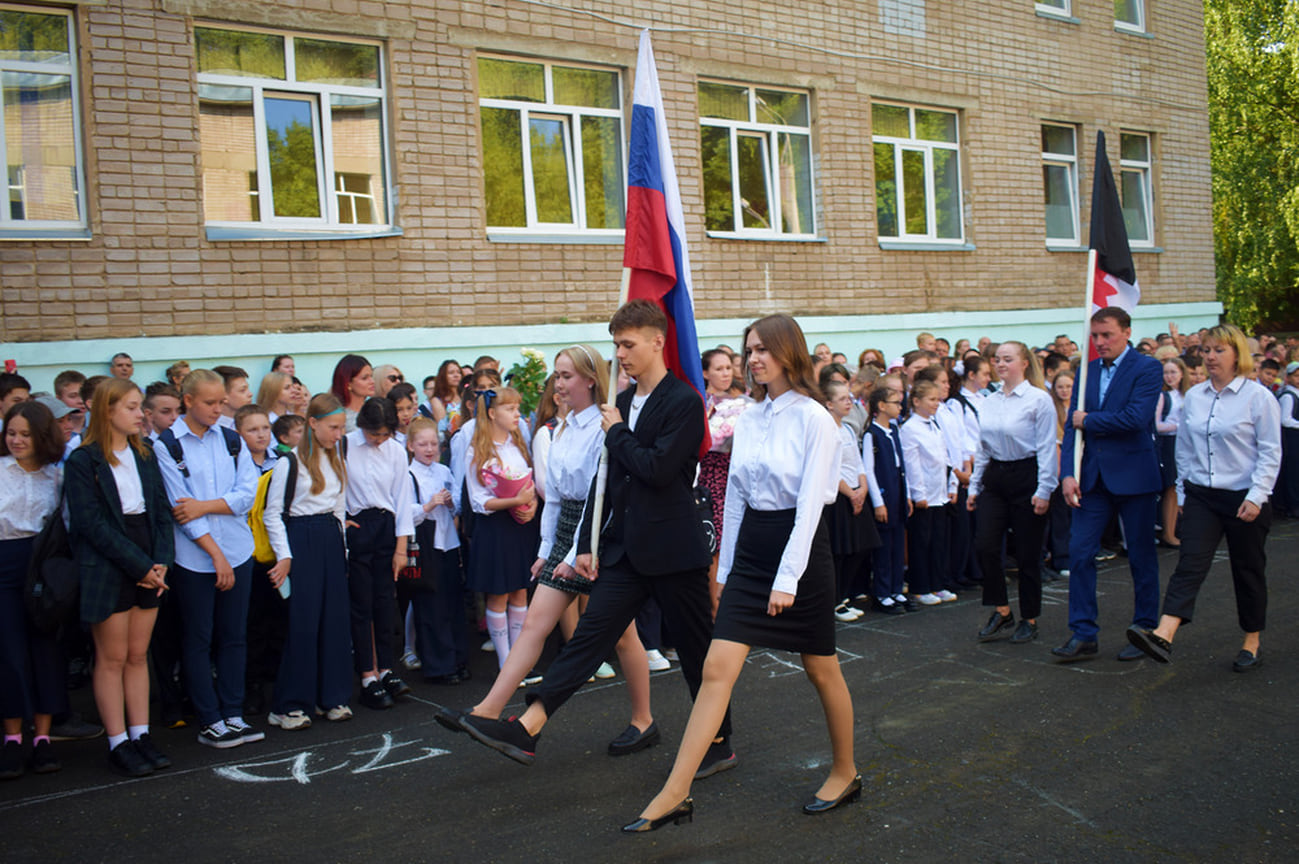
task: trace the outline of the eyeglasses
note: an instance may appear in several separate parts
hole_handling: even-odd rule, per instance
[[[400,383],[404,382],[404,376],[390,374],[386,376],[387,381],[391,383]]]

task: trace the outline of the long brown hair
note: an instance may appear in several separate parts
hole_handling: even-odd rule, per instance
[[[275,410],[277,404],[282,399],[285,388],[292,383],[292,378],[284,373],[276,372],[270,372],[263,377],[257,395],[256,404],[268,412]]]
[[[508,387],[502,387],[487,391],[477,397],[476,422],[470,446],[474,452],[473,465],[482,483],[484,466],[493,458],[499,458],[490,415],[493,410],[504,405],[521,404],[521,396],[518,391]],[[518,427],[517,426],[508,433],[529,466],[533,464]],[[495,393],[489,397],[487,393]],[[490,398],[490,407],[487,403]]]
[[[91,414],[89,426],[81,446],[98,444],[109,466],[115,466],[119,463],[111,446],[113,431],[110,417],[120,401],[133,391],[140,392],[138,386],[128,379],[109,378],[99,383],[94,392],[94,409]],[[149,458],[151,450],[143,443],[141,436],[137,433],[128,436],[128,444],[144,459]]]
[[[745,370],[745,379],[755,400],[762,401],[766,396],[766,387],[755,382],[747,363],[749,351],[747,344],[750,332],[755,332],[773,359],[781,368],[792,389],[819,402],[823,402],[824,398],[817,384],[804,333],[798,323],[789,315],[777,314],[758,319],[745,328],[743,335]]]
[[[321,453],[325,454],[341,485],[346,486],[346,466],[340,454],[338,446],[326,447],[316,441],[314,430],[309,423],[297,447],[297,455],[302,465],[307,469],[312,481],[310,489],[311,494],[319,494],[324,490],[326,482],[321,464]],[[330,392],[316,394],[310,401],[307,414],[309,418],[319,420],[343,411],[343,404]]]

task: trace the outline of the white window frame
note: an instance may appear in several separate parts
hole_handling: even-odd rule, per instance
[[[391,149],[386,51],[383,41],[343,35],[229,25],[223,22],[197,21],[194,26],[206,29],[275,35],[284,38],[285,79],[244,77],[203,72],[197,74],[197,84],[252,89],[254,135],[257,172],[257,190],[251,194],[258,208],[260,221],[205,221],[206,229],[217,231],[216,239],[239,239],[241,234],[225,235],[226,231],[273,235],[297,232],[370,235],[393,233],[395,226],[395,203]],[[383,221],[361,225],[340,222],[335,177],[331,101],[333,95],[378,98],[380,106],[380,152],[385,188],[386,212],[377,214]],[[317,192],[322,215],[315,218],[275,216],[264,103],[268,95],[272,98],[302,99],[313,101],[313,131],[317,165]],[[369,87],[296,81],[296,42],[297,38],[372,46],[378,49],[379,87]]]
[[[580,131],[582,116],[614,118],[619,121],[624,220],[625,225],[627,175],[627,101],[621,68],[600,65],[484,52],[476,55],[475,60],[488,59],[543,66],[544,102],[478,97],[478,108],[499,108],[520,112],[520,125],[525,213],[527,224],[523,226],[486,226],[489,237],[525,239],[539,235],[572,236],[594,238],[624,238],[624,228],[591,228],[586,226],[586,195],[583,151]],[[530,141],[530,119],[535,116],[541,119],[558,119],[562,121],[569,186],[570,212],[574,215],[571,223],[542,222],[538,219]],[[552,70],[556,66],[564,68],[589,69],[617,75],[619,108],[607,109],[555,103]]]
[[[0,8],[7,11],[64,17],[66,21],[69,59],[68,63],[35,62],[11,60],[0,60],[0,71],[69,76],[74,140],[77,219],[71,220],[53,220],[13,219],[10,215],[10,189],[25,188],[25,175],[21,185],[13,186],[8,181],[8,167],[6,163],[6,180],[2,205],[0,209],[0,239],[30,239],[44,237],[55,239],[89,239],[87,208],[85,158],[82,142],[82,111],[78,64],[77,30],[72,10],[53,7],[0,3]],[[0,153],[6,152],[6,133],[3,112],[0,110]]]
[[[732,191],[732,215],[739,224],[730,230],[709,229],[708,237],[733,239],[784,240],[809,240],[818,238],[819,216],[817,204],[817,169],[811,121],[812,93],[804,89],[753,84],[719,79],[700,79],[696,84],[715,84],[746,89],[749,120],[742,121],[700,116],[700,126],[728,129]],[[779,137],[781,133],[806,136],[808,143],[811,184],[812,230],[807,232],[784,232],[781,227],[784,223],[777,173],[779,165]],[[740,137],[762,138],[764,159],[764,176],[770,210],[770,228],[748,228],[743,226],[738,159],[738,141]],[[757,122],[757,90],[803,94],[808,98],[808,126]]]
[[[1146,0],[1131,0],[1134,4],[1136,15],[1136,21],[1124,21],[1116,17],[1114,21],[1114,29],[1121,31],[1142,34],[1147,32]]]
[[[1072,155],[1045,151],[1041,151],[1041,163],[1043,167],[1052,166],[1065,167],[1069,174],[1069,181],[1068,185],[1071,196],[1071,209],[1073,229],[1073,238],[1067,239],[1046,237],[1045,244],[1049,247],[1078,248],[1081,243],[1078,147],[1079,137],[1077,125],[1059,122],[1044,122],[1040,123],[1041,128],[1067,129],[1073,137],[1074,151]],[[1044,232],[1046,226],[1044,212]]]
[[[882,244],[901,243],[917,243],[936,246],[962,247],[966,244],[964,201],[965,172],[961,160],[961,113],[956,109],[907,103],[876,101],[870,104],[907,108],[910,137],[905,138],[876,134],[872,129],[872,143],[893,145],[898,235],[883,235],[878,233],[878,201],[875,208],[877,238]],[[936,149],[955,152],[958,169],[958,212],[960,216],[960,236],[956,238],[938,238],[937,233],[938,210],[935,205],[934,170],[933,154]],[[927,230],[925,234],[913,234],[905,232],[906,220],[902,154],[907,151],[924,153],[925,195],[927,204]],[[955,116],[956,142],[938,142],[915,138],[915,112],[918,110],[949,114]],[[874,159],[874,146],[872,146],[872,163]]]
[[[1146,240],[1134,240],[1129,236],[1129,246],[1135,248],[1153,248],[1155,244],[1155,225],[1153,179],[1154,154],[1153,145],[1154,135],[1149,132],[1130,130],[1120,130],[1120,165],[1119,189],[1122,195],[1122,175],[1126,173],[1139,173],[1142,179],[1142,190],[1144,210],[1146,217]],[[1146,139],[1146,161],[1122,159],[1122,140],[1123,136],[1133,136]]]
[[[1072,19],[1072,0],[1059,0],[1059,5],[1051,3],[1035,2],[1035,11],[1044,16],[1056,18]]]

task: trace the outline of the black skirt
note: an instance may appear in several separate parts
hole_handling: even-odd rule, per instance
[[[494,595],[500,595],[527,588],[531,581],[531,566],[535,560],[538,546],[538,526],[536,516],[526,524],[517,523],[507,510],[500,510],[487,515],[475,514],[474,531],[469,557],[469,569],[468,586],[471,590]]]
[[[133,608],[150,609],[158,608],[161,602],[161,598],[156,589],[147,589],[139,586],[128,577],[122,576],[119,581],[118,599],[113,608],[113,614],[128,611]],[[124,515],[125,532],[128,538],[146,553],[150,552],[152,539],[151,535],[150,518],[147,513]]]
[[[1156,436],[1157,448],[1160,464],[1162,483],[1163,488],[1175,487],[1177,480],[1176,451],[1176,435],[1160,434]]]
[[[768,602],[776,572],[793,527],[795,510],[779,511],[746,511],[738,531],[732,568],[722,594],[712,637],[754,646],[814,655],[835,655],[835,575],[826,519],[819,520],[810,551],[807,566],[798,583],[795,604],[775,617],[767,615]]]
[[[554,569],[566,557],[576,541],[576,532],[580,524],[586,501],[568,499],[550,504],[560,508],[554,540],[551,551],[537,577],[538,583],[572,594],[591,594],[592,582],[579,576],[573,579],[562,579],[554,576]]]
[[[874,524],[873,509],[868,496],[860,513],[854,515],[850,498],[840,491],[833,504],[826,508],[825,519],[829,522],[830,540],[833,555],[843,557],[865,553],[880,546],[882,541]]]

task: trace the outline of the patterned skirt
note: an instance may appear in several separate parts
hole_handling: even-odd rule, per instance
[[[706,489],[710,494],[716,538],[720,548],[723,526],[723,518],[725,506],[725,499],[731,453],[727,452],[709,451],[703,457],[700,462],[699,485]]]
[[[560,510],[552,549],[537,578],[538,583],[569,593],[578,594],[590,594],[592,582],[580,577],[568,579],[556,577],[553,570],[565,558],[575,542],[575,537],[586,501],[565,499],[560,502]]]

